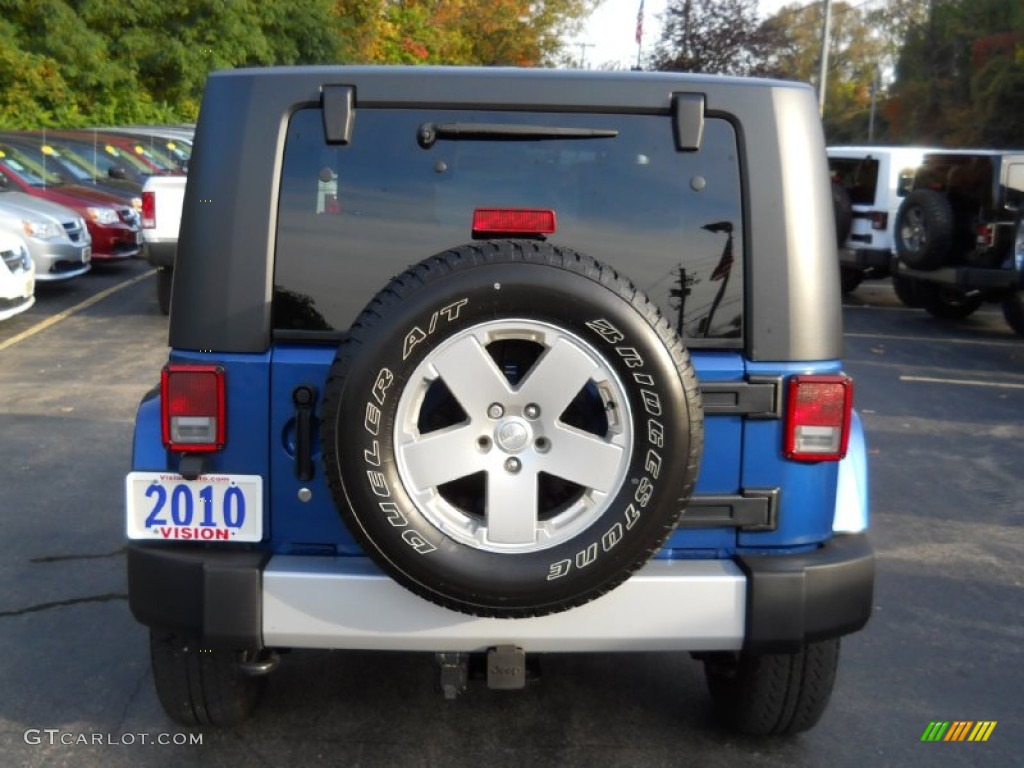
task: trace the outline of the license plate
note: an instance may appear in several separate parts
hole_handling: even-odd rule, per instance
[[[82,263],[89,263],[91,259],[91,247],[87,247],[83,248],[81,255],[81,259]]]
[[[129,539],[145,539],[193,541],[255,542],[261,540],[263,515],[262,492],[262,477],[257,475],[203,475],[191,482],[174,473],[132,472],[126,478],[127,535]]]

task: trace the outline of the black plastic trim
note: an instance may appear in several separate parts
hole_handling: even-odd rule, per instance
[[[700,384],[704,410],[706,415],[722,414],[729,415],[743,415],[751,418],[776,419],[781,417],[781,377],[769,376],[750,376],[747,381],[733,382],[709,382]]]
[[[813,552],[790,555],[740,555],[735,561],[748,577],[747,585],[746,634],[743,650],[752,653],[790,653],[798,651],[806,642],[833,638],[857,631],[867,623],[872,611],[874,575],[874,555],[865,533],[838,535]]]
[[[892,259],[891,253],[887,250],[873,249],[864,248],[866,249],[840,249],[840,263],[844,265],[853,266],[864,268],[883,268],[888,269]]]
[[[350,86],[325,86],[322,93],[323,117],[325,139],[328,144],[335,144],[346,145],[350,143],[354,124],[354,102],[355,96],[354,89]]]
[[[777,525],[777,512],[779,504],[780,489],[745,489],[738,495],[697,495],[692,498],[677,524],[677,528],[688,529],[718,527],[734,527],[750,532],[774,531]]]
[[[947,267],[932,271],[926,271],[909,268],[900,261],[898,272],[901,276],[936,283],[952,285],[965,289],[1013,289],[1024,286],[1024,272],[1011,269],[974,267]]]
[[[676,150],[685,152],[698,151],[701,147],[704,128],[705,95],[697,93],[675,93],[672,98],[673,122]]]
[[[269,553],[245,551],[225,551],[152,545],[132,541],[127,547],[127,570],[129,606],[136,620],[147,626],[176,630],[198,635],[206,647],[227,649],[262,649],[262,571],[270,557]]]
[[[156,267],[173,267],[177,248],[177,241],[172,242],[148,242],[144,244],[143,251],[143,256],[148,263]]]

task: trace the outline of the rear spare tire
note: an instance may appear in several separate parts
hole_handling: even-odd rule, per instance
[[[852,226],[853,216],[851,199],[847,191],[840,183],[832,181],[832,195],[836,229],[837,246],[842,247],[849,236]]]
[[[694,485],[703,441],[703,419],[696,377],[688,354],[655,305],[612,270],[572,250],[530,241],[495,241],[462,246],[427,259],[390,282],[360,315],[338,353],[325,392],[322,446],[327,478],[343,520],[368,554],[399,583],[420,596],[455,610],[482,616],[516,617],[554,613],[586,602],[614,588],[645,563],[671,533]]]
[[[952,207],[944,194],[930,189],[918,189],[909,193],[898,210],[895,231],[895,244],[898,257],[910,268],[924,270],[937,269],[945,264],[952,246],[954,233],[954,220]]]

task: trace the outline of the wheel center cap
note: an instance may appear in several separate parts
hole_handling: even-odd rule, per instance
[[[532,430],[526,421],[517,417],[510,417],[502,420],[496,425],[494,436],[495,444],[506,453],[517,453],[529,444],[532,434]]]

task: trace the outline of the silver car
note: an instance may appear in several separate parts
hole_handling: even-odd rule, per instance
[[[12,232],[23,237],[28,245],[30,254],[35,266],[36,281],[40,282],[70,279],[89,271],[91,258],[91,237],[83,219],[75,212],[63,206],[16,191],[0,191],[0,231]]]

